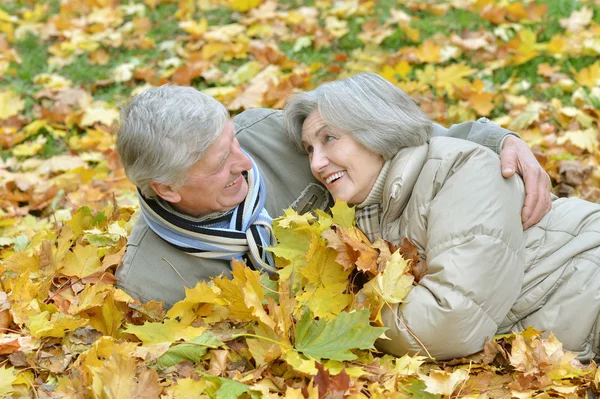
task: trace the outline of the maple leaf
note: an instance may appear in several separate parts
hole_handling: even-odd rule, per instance
[[[393,371],[402,375],[416,375],[419,370],[421,365],[426,362],[428,358],[424,356],[410,356],[407,354],[399,358],[395,359]]]
[[[541,46],[537,44],[537,39],[536,34],[532,31],[528,29],[522,29],[518,34],[518,38],[514,40],[516,40],[517,46],[513,58],[513,62],[518,65],[526,62],[534,58],[538,55],[538,49]]]
[[[107,360],[102,362],[101,367],[90,367],[92,375],[92,389],[96,396],[110,398],[110,397],[121,398],[132,397],[136,387],[135,378],[137,365],[135,359],[125,353],[119,352],[113,352]]]
[[[107,336],[120,336],[121,334],[119,330],[125,317],[122,311],[121,312],[116,303],[117,301],[114,294],[114,287],[106,297],[100,308],[96,308],[89,312],[90,316],[90,325]]]
[[[220,298],[216,288],[209,286],[205,281],[199,281],[194,288],[185,288],[186,295],[184,299],[174,304],[172,308],[167,312],[166,316],[172,319],[179,318],[184,323],[188,324],[194,321],[195,317],[196,311],[205,304],[218,304],[223,305],[227,302]]]
[[[36,315],[28,318],[27,325],[32,335],[38,338],[47,337],[63,337],[66,333],[67,329],[73,331],[88,324],[88,320],[83,320],[78,317],[69,316],[58,312],[51,315],[49,311],[44,311]]]
[[[306,355],[318,360],[325,358],[340,361],[357,359],[350,349],[374,349],[373,343],[388,328],[372,327],[369,323],[369,311],[365,309],[351,313],[343,312],[335,318],[330,320],[314,320],[309,312],[305,312],[296,326],[296,334],[295,345],[296,349]]]
[[[559,24],[566,30],[570,32],[576,33],[582,31],[585,27],[589,25],[592,19],[594,11],[588,7],[584,6],[579,10],[573,11],[571,15],[567,18],[560,19]]]
[[[314,359],[308,359],[298,352],[290,349],[284,352],[283,357],[284,360],[297,371],[305,374],[312,375],[316,375],[318,371],[316,367],[316,363]]]
[[[600,142],[598,138],[598,132],[596,128],[590,128],[585,130],[569,131],[564,133],[557,141],[558,144],[563,144],[568,141],[570,141],[576,146],[587,151],[592,154],[600,154]]]
[[[600,83],[600,62],[595,62],[595,63],[586,68],[582,68],[579,72],[572,70],[572,72],[578,84],[582,85],[580,86],[591,87],[598,86]]]
[[[318,372],[314,379],[315,384],[318,388],[319,392],[319,397],[332,396],[334,397],[339,396],[343,396],[350,387],[350,378],[347,373],[343,370],[335,376],[331,378],[330,372],[324,368],[323,364],[317,363],[316,365]]]
[[[436,88],[443,89],[451,96],[453,95],[455,88],[464,87],[470,83],[464,78],[471,75],[476,71],[463,63],[459,64],[452,64],[445,68],[438,68],[435,72],[435,84]]]
[[[343,266],[345,270],[351,270],[355,265],[358,270],[372,272],[373,274],[377,272],[378,266],[377,262],[379,255],[378,251],[372,247],[369,241],[362,231],[355,227],[349,228],[340,228],[333,230],[326,231],[321,235],[327,239],[328,247],[335,249],[338,253],[336,261]]]
[[[16,381],[17,377],[17,372],[12,368],[1,367],[0,370],[0,395],[8,395],[14,391],[12,384]]]
[[[310,213],[306,213],[301,215],[291,208],[287,208],[289,209],[284,210],[284,215],[274,220],[279,227],[286,228],[291,228],[292,226],[296,227],[309,226],[316,218]]]
[[[469,372],[464,369],[457,369],[450,373],[450,372],[435,369],[430,371],[429,375],[419,374],[419,377],[424,381],[426,386],[425,390],[431,393],[445,395],[450,397],[459,384],[469,378]]]
[[[317,317],[329,319],[340,314],[351,302],[351,295],[344,293],[347,288],[347,282],[332,284],[325,286],[313,287],[305,287],[305,292],[297,297],[298,303],[298,308],[305,307],[309,308],[313,313]]]
[[[67,253],[63,261],[63,265],[60,269],[61,273],[67,276],[72,276],[82,278],[93,274],[99,271],[103,271],[102,266],[98,252],[98,247],[94,245],[83,246],[78,244],[73,249],[73,250]]]
[[[396,251],[387,263],[385,269],[373,279],[365,285],[365,292],[367,293],[373,290],[386,302],[390,304],[394,304],[402,302],[412,288],[412,284],[414,280],[414,276],[410,272],[410,266],[408,262],[403,259],[399,251]]]
[[[515,118],[512,121],[508,128],[519,131],[529,126],[534,122],[539,121],[541,111],[543,107],[543,104],[538,102],[533,102],[527,105],[526,109]]]
[[[196,399],[200,397],[199,395],[205,391],[207,387],[207,382],[204,380],[200,380],[198,381],[192,378],[180,378],[176,380],[175,384],[165,389],[164,393],[178,399]]]
[[[325,240],[313,235],[308,252],[305,254],[307,261],[307,266],[300,270],[301,274],[307,279],[308,283],[318,286],[321,285],[325,287],[331,284],[338,283],[342,283],[346,282],[350,271],[344,270],[343,266],[336,262],[337,252],[325,245]]]
[[[19,95],[14,92],[10,90],[4,90],[0,92],[0,120],[8,119],[10,117],[18,114],[24,109],[25,105],[25,101]]]
[[[255,360],[259,366],[265,365],[279,358],[282,354],[282,345],[276,342],[281,339],[278,334],[271,329],[260,325],[255,328],[255,335],[259,337],[264,337],[270,340],[248,338],[246,341],[249,350]],[[290,346],[286,342],[286,346]]]
[[[333,223],[343,228],[352,228],[355,224],[355,211],[354,207],[349,207],[345,201],[338,200],[335,204],[330,210],[333,218]]]
[[[201,359],[207,352],[209,348],[216,348],[221,346],[224,344],[213,335],[207,332],[184,342],[176,344],[158,358],[157,365],[158,367],[163,369],[177,364],[185,360],[189,360],[195,363],[199,363]]]
[[[253,8],[257,7],[263,1],[261,0],[227,0],[227,4],[228,3],[230,8],[236,11],[246,12]]]
[[[145,345],[150,345],[168,342],[173,342],[178,339],[195,337],[203,333],[207,329],[202,327],[192,327],[182,323],[175,319],[167,319],[163,322],[147,322],[140,326],[129,324],[123,332],[136,335]]]
[[[107,108],[106,105],[100,102],[98,102],[93,104],[85,110],[82,118],[80,124],[81,127],[88,127],[93,125],[96,123],[100,123],[107,126],[110,126],[119,119],[119,114],[117,110],[113,108]]]

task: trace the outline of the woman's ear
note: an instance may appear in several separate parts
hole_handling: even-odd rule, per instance
[[[170,203],[177,203],[181,201],[181,196],[178,192],[177,189],[170,185],[163,184],[152,181],[150,184],[151,188],[155,191],[158,196],[164,200]]]

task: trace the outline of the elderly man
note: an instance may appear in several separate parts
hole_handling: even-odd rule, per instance
[[[305,156],[294,149],[283,130],[281,111],[264,109],[247,110],[231,120],[225,107],[215,99],[189,87],[164,86],[149,89],[132,99],[122,110],[117,145],[127,176],[138,188],[142,216],[138,219],[129,239],[127,252],[117,272],[118,285],[131,295],[144,301],[155,300],[163,301],[168,308],[185,296],[184,287],[192,287],[199,281],[231,272],[231,259],[244,261],[257,270],[271,272],[275,271],[272,256],[262,248],[272,244],[271,218],[280,216],[284,209],[291,207],[302,213],[317,209],[325,209],[332,204],[328,192],[313,178]],[[527,195],[522,215],[525,228],[537,222],[550,208],[549,179],[525,143],[506,130],[485,120],[458,124],[446,129],[437,124],[434,134],[471,140],[502,154],[503,172],[506,178],[516,171],[524,177]]]

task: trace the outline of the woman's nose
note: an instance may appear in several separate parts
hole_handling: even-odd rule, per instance
[[[313,150],[313,151],[310,162],[313,173],[317,173],[323,170],[328,164],[328,158],[320,151]]]

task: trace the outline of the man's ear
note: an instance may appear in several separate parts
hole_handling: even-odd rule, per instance
[[[159,183],[153,181],[149,183],[151,187],[157,194],[160,197],[164,200],[170,203],[177,203],[181,201],[181,196],[176,189],[172,186]]]

